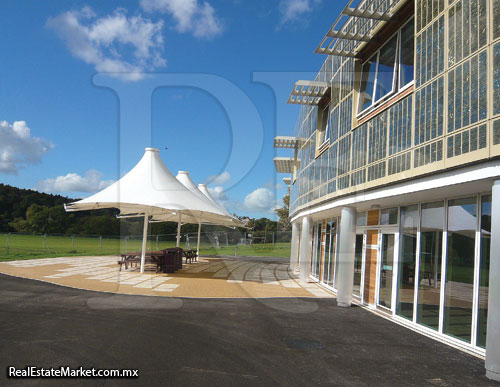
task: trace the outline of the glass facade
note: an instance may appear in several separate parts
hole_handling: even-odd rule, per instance
[[[489,276],[491,233],[491,193],[469,197],[421,203],[358,213],[354,250],[353,294],[359,302],[389,311],[409,322],[462,341],[476,348],[485,348],[488,309]],[[313,249],[312,276],[324,284],[336,289],[337,261],[336,257],[337,229],[337,217],[315,223]]]
[[[360,53],[361,63],[347,56],[328,55],[316,79],[330,83],[329,127],[330,139],[324,149],[317,149],[318,110],[325,106],[306,105],[301,108],[294,135],[301,140],[298,155],[300,162],[296,183],[291,186],[290,214],[343,197],[438,173],[462,165],[479,165],[500,155],[500,0],[426,0],[415,2],[415,14],[387,28]],[[485,348],[486,334],[491,218],[491,197],[487,191],[459,199],[430,196],[419,204],[399,202],[401,206],[373,211],[365,207],[358,213],[354,263],[353,294],[369,305],[389,307],[395,315],[424,328],[428,332],[446,335],[476,348]],[[324,283],[335,288],[335,249],[336,235],[335,222],[326,222],[324,249],[322,262],[321,237],[316,235],[314,248],[314,273]],[[340,39],[340,48],[356,46],[356,41]],[[378,215],[376,224],[369,220],[376,211]],[[390,6],[394,0],[384,1],[384,6]],[[395,250],[391,264],[391,247]],[[395,231],[393,242],[389,231]]]
[[[303,105],[293,136],[303,139],[298,154],[300,162],[296,183],[291,186],[290,213],[295,212],[321,200],[397,181],[402,173],[408,172],[412,176],[445,169],[448,162],[456,163],[483,160],[500,154],[500,149],[488,152],[492,146],[500,144],[500,35],[500,0],[456,0],[452,2],[437,0],[416,4],[416,14],[392,33],[377,41],[373,50],[358,68],[353,58],[342,56],[328,56],[315,79],[330,83],[329,116],[317,112],[326,106]],[[317,154],[317,139],[328,139],[323,153]],[[402,95],[384,106],[375,103],[379,99],[386,101],[388,95]],[[488,95],[494,104],[488,113]],[[488,20],[493,20],[491,32],[487,31]],[[360,111],[370,111],[371,115],[359,116]],[[346,47],[356,43],[345,40]],[[406,85],[411,85],[410,89],[400,92]],[[315,134],[319,127],[322,132],[319,137]],[[372,109],[381,106],[379,110]]]

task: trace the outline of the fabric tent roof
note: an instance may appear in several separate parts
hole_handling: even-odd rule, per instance
[[[208,190],[207,185],[205,184],[198,184],[198,188],[201,193],[207,198],[208,198],[210,202],[214,204],[220,210],[224,213],[229,216],[231,216],[223,206],[221,205],[213,198]]]
[[[177,214],[188,215],[200,219],[213,216],[220,217],[227,216],[219,208],[208,201],[204,200],[198,195],[192,192],[173,176],[160,158],[158,149],[146,147],[144,155],[135,167],[119,180],[103,190],[85,199],[66,205],[66,211],[74,211],[110,208],[119,208],[121,215],[135,215],[144,214],[153,215],[168,214],[172,215]]]
[[[191,192],[199,198],[207,203],[211,206],[215,206],[219,212],[219,214],[207,213],[201,218],[187,214],[182,216],[182,223],[200,223],[198,222],[205,223],[235,227],[244,227],[244,224],[238,219],[232,216],[220,205],[212,198],[204,194],[196,185],[189,176],[189,172],[185,171],[178,171],[176,178]],[[178,216],[171,214],[162,214],[153,216],[153,221],[178,221]],[[206,188],[206,185],[202,185]]]

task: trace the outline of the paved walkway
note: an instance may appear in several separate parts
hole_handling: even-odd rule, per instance
[[[335,299],[313,298],[196,299],[134,296],[84,291],[31,280],[0,275],[0,369],[0,386],[78,386],[82,385],[119,386],[127,385],[212,386],[433,386],[441,387],[462,386],[495,386],[484,377],[484,361],[421,335],[358,307],[337,308]],[[9,365],[21,368],[31,365],[42,367],[58,367],[65,365],[75,368],[139,369],[139,379],[6,379],[6,370]]]
[[[225,297],[229,298],[304,297],[315,297],[332,298],[332,294],[324,290],[316,284],[300,284],[294,274],[290,272],[288,264],[264,259],[259,261],[239,259],[201,258],[200,262],[184,265],[183,269],[171,274],[156,274],[151,264],[147,273],[141,274],[138,267],[119,270],[118,257],[71,257],[69,258],[55,258],[24,260],[0,263],[0,273],[26,278],[35,279],[75,288],[125,294],[207,298]]]

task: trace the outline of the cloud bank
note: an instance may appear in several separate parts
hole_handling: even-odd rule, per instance
[[[212,38],[222,33],[223,29],[221,20],[216,16],[214,8],[206,1],[199,3],[198,0],[141,0],[140,5],[143,10],[147,12],[157,12],[169,14],[176,20],[176,30],[181,33],[189,32],[198,38]]]
[[[49,141],[39,138],[31,136],[31,131],[25,121],[15,121],[12,125],[5,121],[0,121],[0,173],[11,174],[17,174],[19,170],[30,164],[39,164],[43,155],[54,147]]]
[[[163,38],[162,33],[163,21],[154,22],[139,15],[135,16],[127,16],[125,9],[119,8],[110,15],[98,18],[90,7],[85,7],[78,11],[69,11],[47,20],[46,26],[55,31],[60,38],[65,42],[72,55],[88,64],[92,64],[97,72],[115,73],[115,77],[130,81],[136,81],[144,78],[144,73],[166,66],[166,61],[163,56]]]
[[[111,180],[102,180],[103,174],[97,170],[91,169],[85,173],[85,176],[81,176],[76,173],[69,173],[64,176],[59,176],[55,178],[51,178],[37,182],[36,189],[43,192],[55,193],[78,192],[82,192],[93,193],[102,190],[110,185],[115,181]]]
[[[272,191],[266,188],[257,188],[252,192],[245,197],[243,205],[245,209],[253,212],[270,213],[274,213],[274,210],[279,207],[274,195]]]
[[[321,2],[321,0],[281,0],[279,4],[280,17],[280,25],[297,21],[302,16],[311,12],[312,12],[313,8]]]

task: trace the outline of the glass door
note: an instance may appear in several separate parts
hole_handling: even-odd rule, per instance
[[[318,280],[320,280],[321,260],[321,245],[322,223],[320,222],[313,226],[313,237],[311,267],[311,275]]]
[[[379,281],[378,301],[378,305],[390,309],[392,308],[393,280],[393,270],[395,246],[395,233],[381,233],[380,248]]]
[[[364,234],[356,234],[355,245],[354,265],[353,288],[353,294],[356,296],[361,297],[362,279],[362,270],[363,256],[363,252]]]

